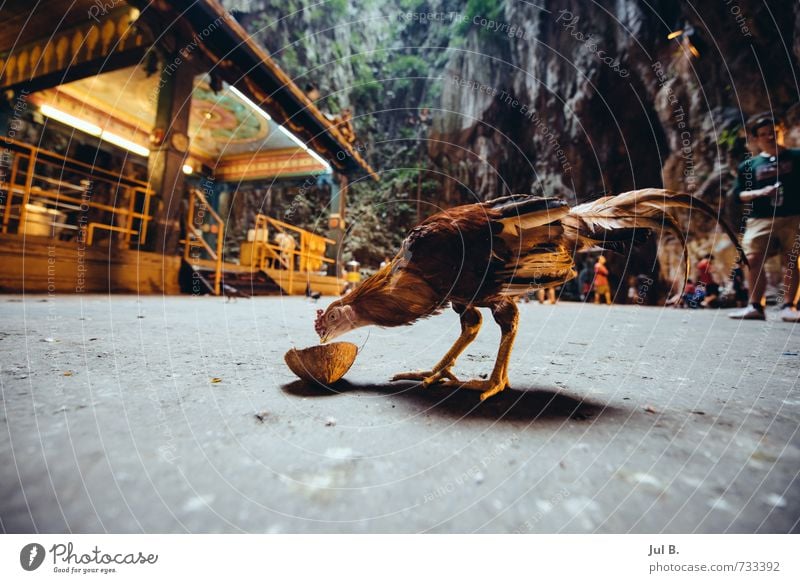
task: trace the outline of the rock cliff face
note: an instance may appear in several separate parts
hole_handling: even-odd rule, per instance
[[[743,122],[753,113],[770,109],[786,114],[789,145],[800,145],[800,110],[797,106],[800,48],[800,4],[792,1],[732,0],[683,4],[668,0],[607,0],[595,2],[572,0],[505,1],[471,0],[464,2],[404,0],[390,4],[375,0],[333,1],[316,7],[310,0],[233,0],[225,2],[285,68],[302,82],[313,81],[322,91],[321,105],[333,111],[353,106],[356,128],[382,178],[381,185],[358,185],[351,191],[355,218],[369,212],[365,201],[376,201],[384,213],[383,223],[401,232],[416,218],[414,198],[421,191],[423,216],[433,208],[519,191],[563,196],[572,202],[639,187],[660,186],[693,192],[737,220],[724,201],[732,183],[732,170],[745,153]],[[706,237],[695,238],[695,253],[714,246]],[[654,257],[644,254],[633,268],[641,271]],[[365,236],[350,249],[357,254],[370,240]],[[668,272],[677,258],[669,253],[663,258]],[[430,108],[430,121],[418,119],[424,107]],[[708,234],[708,225],[695,225],[693,231]],[[684,33],[669,40],[669,33],[680,30]]]
[[[535,3],[507,2],[501,24],[519,28],[519,34],[505,36],[511,59],[497,72],[479,62],[496,53],[486,44],[497,43],[501,33],[491,31],[482,35],[470,30],[464,54],[454,49],[445,76],[460,77],[509,94],[515,99],[489,98],[450,82],[445,84],[443,103],[457,106],[451,115],[473,115],[508,132],[509,140],[498,140],[493,167],[500,168],[504,157],[516,155],[516,172],[503,177],[515,188],[538,188],[584,198],[598,192],[613,192],[662,182],[668,187],[697,190],[729,151],[738,128],[749,115],[769,108],[786,111],[797,103],[798,4],[794,2],[724,1],[692,7],[687,3],[626,1],[591,3],[565,0]],[[461,145],[473,147],[480,142],[480,132],[460,130]],[[453,136],[452,123],[444,123],[442,136]],[[682,29],[687,33],[668,41],[669,32]],[[560,149],[566,153],[566,161],[558,154]]]

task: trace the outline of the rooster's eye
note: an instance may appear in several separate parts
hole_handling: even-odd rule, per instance
[[[338,318],[338,312],[336,311],[334,311],[329,314],[329,319],[332,321],[336,321]]]

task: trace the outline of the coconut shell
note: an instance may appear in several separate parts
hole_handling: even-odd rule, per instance
[[[284,358],[287,365],[297,376],[306,381],[327,384],[335,382],[344,376],[355,360],[358,350],[357,345],[347,342],[338,342],[334,343],[315,346],[299,350],[293,348],[286,353]]]

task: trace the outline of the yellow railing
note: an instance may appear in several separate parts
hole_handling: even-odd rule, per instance
[[[119,173],[88,164],[35,146],[8,139],[3,141],[7,153],[0,162],[0,208],[2,212],[2,233],[36,233],[36,227],[49,226],[58,232],[65,230],[80,231],[89,245],[96,229],[122,233],[126,245],[130,245],[135,235],[139,244],[145,243],[150,217],[151,199],[154,193],[146,182],[123,176]],[[37,221],[37,216],[48,215],[54,219],[45,224]],[[100,221],[102,213],[111,213],[111,222]],[[105,202],[96,202],[99,197],[105,198]],[[118,204],[106,204],[114,201]]]
[[[334,240],[312,233],[306,230],[262,214],[257,214],[255,222],[255,239],[253,243],[253,252],[251,256],[251,267],[265,270],[269,267],[288,270],[288,289],[293,289],[293,282],[295,270],[306,273],[319,271],[325,263],[332,264],[336,261],[325,256],[326,244],[335,244]],[[298,249],[295,235],[299,236],[299,249]],[[270,241],[274,241],[283,239],[284,243]]]
[[[186,223],[186,236],[184,242],[184,260],[191,264],[198,263],[199,256],[195,255],[195,249],[200,248],[205,250],[213,262],[215,274],[214,289],[215,296],[221,294],[221,282],[223,249],[225,229],[225,222],[211,206],[202,191],[193,188],[189,194],[189,208]],[[207,216],[211,218],[212,222],[208,231],[217,235],[216,244],[213,248],[205,239],[203,227]]]

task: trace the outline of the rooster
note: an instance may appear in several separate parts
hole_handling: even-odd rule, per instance
[[[517,194],[449,209],[431,216],[412,230],[391,262],[363,282],[352,292],[330,304],[326,310],[318,310],[315,328],[323,343],[362,326],[373,325],[388,327],[406,325],[441,312],[449,303],[460,316],[461,334],[454,344],[431,370],[400,373],[391,380],[415,380],[425,387],[435,384],[481,391],[480,399],[485,400],[508,387],[508,364],[519,321],[516,298],[532,290],[556,286],[576,277],[574,257],[578,251],[594,248],[623,252],[643,242],[654,232],[665,230],[673,234],[685,249],[685,239],[670,209],[687,207],[716,220],[716,214],[711,207],[692,196],[660,189],[644,189],[601,198],[572,208],[559,199]],[[460,382],[452,371],[457,358],[476,337],[482,322],[480,307],[489,308],[501,331],[501,340],[494,368],[488,378]],[[730,226],[720,223],[743,259],[743,253]],[[689,273],[689,259],[684,250],[685,281]]]

